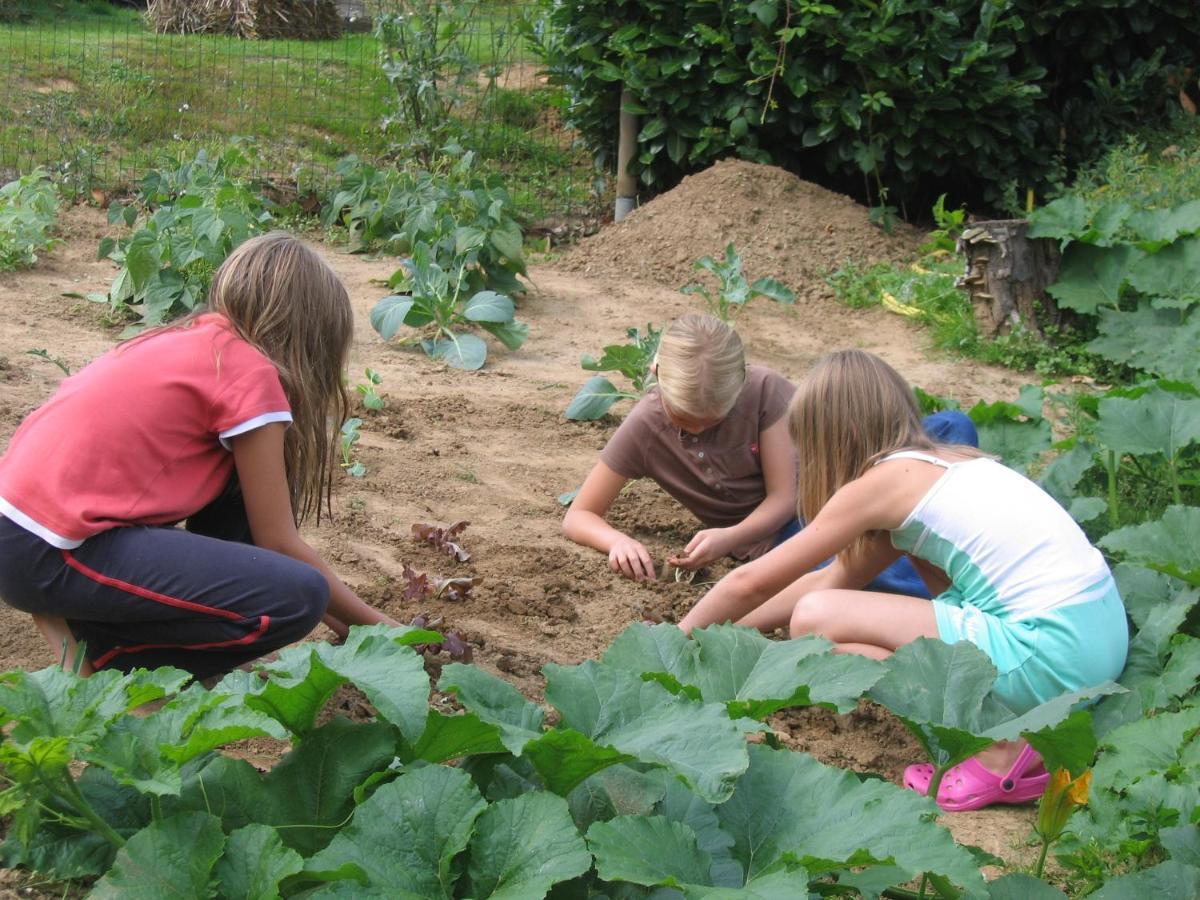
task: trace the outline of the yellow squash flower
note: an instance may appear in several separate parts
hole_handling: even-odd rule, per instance
[[[1086,804],[1092,775],[1091,770],[1086,770],[1077,778],[1071,779],[1070,774],[1067,770],[1060,768],[1053,773],[1049,783],[1040,801],[1035,829],[1045,842],[1053,842],[1061,835],[1071,814],[1075,808]]]

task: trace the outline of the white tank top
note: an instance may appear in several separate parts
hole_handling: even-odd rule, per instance
[[[897,451],[879,462],[904,458],[922,460],[947,470],[919,501],[900,527],[890,533],[894,547],[943,569],[960,599],[982,610],[1014,620],[1026,619],[1055,608],[1101,599],[1112,587],[1111,573],[1101,553],[1095,549],[1069,514],[1051,497],[1030,480],[990,458],[983,457],[952,463],[918,451]]]

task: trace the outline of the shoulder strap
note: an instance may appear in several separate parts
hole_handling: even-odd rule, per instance
[[[898,451],[887,456],[879,460],[876,464],[896,459],[914,459],[932,464],[947,469],[951,468],[952,464],[930,454],[919,451]]]

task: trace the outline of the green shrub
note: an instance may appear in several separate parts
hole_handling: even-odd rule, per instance
[[[1041,193],[1130,127],[1162,115],[1174,100],[1167,81],[1178,68],[1196,64],[1200,22],[1188,0],[1037,3],[1032,0],[980,3],[974,0],[834,4],[764,0],[743,4],[657,0],[563,0],[550,14],[565,36],[547,47],[551,72],[573,93],[571,118],[598,152],[612,147],[621,83],[632,91],[642,124],[635,166],[643,184],[655,190],[671,186],[684,174],[729,154],[783,165],[861,193],[865,176],[874,202],[931,201],[940,192],[1001,207],[1016,205],[1016,188],[1035,187]]]
[[[47,250],[58,242],[48,234],[57,221],[59,200],[57,188],[44,170],[39,169],[0,188],[0,271],[36,265],[38,253]]]

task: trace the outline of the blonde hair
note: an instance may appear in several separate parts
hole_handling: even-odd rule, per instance
[[[798,387],[789,407],[789,431],[799,459],[798,513],[803,521],[811,521],[838,489],[865,474],[882,457],[901,450],[935,451],[941,447],[929,438],[923,427],[915,396],[903,377],[879,357],[857,349],[833,352],[818,361]],[[868,535],[863,535],[843,551],[851,562],[863,552]],[[976,448],[955,447],[955,451],[970,455],[982,455]]]
[[[339,428],[348,415],[349,401],[342,377],[353,337],[353,315],[347,291],[336,275],[313,249],[288,233],[276,231],[250,239],[235,249],[215,272],[208,295],[208,311],[222,314],[239,336],[262,351],[275,365],[294,417],[285,437],[285,463],[294,517],[299,524],[315,511],[319,523],[322,501],[331,514],[331,491]]]
[[[661,398],[668,409],[694,419],[722,419],[730,412],[742,388],[746,375],[744,348],[740,338],[727,324],[712,316],[695,314],[687,314],[675,320],[662,334],[656,356],[657,382]]]

